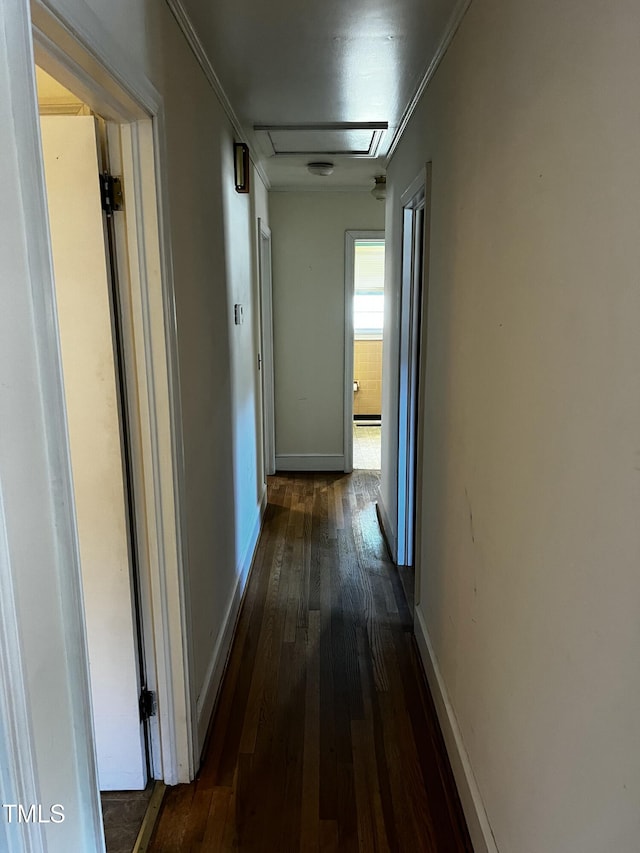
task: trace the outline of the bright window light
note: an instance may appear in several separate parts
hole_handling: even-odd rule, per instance
[[[354,331],[356,335],[373,335],[382,336],[383,330],[384,306],[384,295],[380,292],[357,292],[354,297]]]
[[[354,297],[354,335],[356,339],[381,339],[383,334],[384,300],[384,240],[360,240],[355,242]]]

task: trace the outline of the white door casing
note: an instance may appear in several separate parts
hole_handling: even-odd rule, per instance
[[[274,385],[273,328],[271,230],[258,218],[259,255],[260,309],[261,365],[262,387],[263,458],[264,472],[265,476],[274,474],[276,469],[275,456],[275,418]]]
[[[427,204],[430,173],[429,164],[416,178],[402,196],[403,233],[402,242],[402,273],[400,293],[400,327],[398,369],[399,370],[397,484],[397,546],[396,561],[398,565],[413,566],[416,554],[416,520],[417,506],[416,473],[419,467],[420,443],[418,432],[419,411],[424,395],[420,373],[421,348],[426,340],[423,312],[426,318],[429,225]]]
[[[157,690],[157,713],[150,725],[154,777],[170,784],[190,781],[195,773],[194,730],[195,699],[191,689],[191,640],[185,531],[184,464],[175,308],[167,184],[163,100],[155,88],[122,51],[87,8],[76,4],[54,13],[43,0],[32,0],[34,52],[39,65],[70,89],[107,121],[110,147],[116,138],[126,201],[126,228],[117,242],[117,262],[121,289],[126,278],[125,346],[136,353],[126,364],[134,370],[128,385],[137,391],[135,442],[133,475],[137,517],[143,519],[144,535],[137,537],[148,687]]]

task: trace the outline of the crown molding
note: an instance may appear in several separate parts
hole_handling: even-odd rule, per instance
[[[167,5],[182,32],[196,59],[223,108],[236,134],[243,139],[251,140],[255,148],[260,148],[252,131],[245,127],[239,119],[184,6],[182,0],[166,0]],[[393,157],[406,128],[431,80],[450,45],[473,0],[459,0],[448,21],[435,53],[428,65],[414,94],[404,111],[401,121],[397,127],[386,155],[386,163],[390,162]],[[262,164],[252,156],[252,162],[267,189],[277,192],[318,191],[362,191],[362,187],[328,188],[319,189],[297,186],[292,188],[273,186]]]
[[[389,163],[394,155],[401,138],[423,95],[448,49],[473,0],[459,0],[454,9],[433,57],[429,63],[415,93],[405,110],[391,142],[387,155],[387,163]]]
[[[165,0],[168,6],[211,87],[214,91],[236,134],[242,140],[253,140],[253,134],[248,131],[239,119],[214,68],[189,16],[181,0]],[[267,189],[272,188],[269,179],[261,163],[251,156],[251,161]]]

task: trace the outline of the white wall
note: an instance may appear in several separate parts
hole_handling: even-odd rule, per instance
[[[640,199],[640,115],[637,108],[640,7],[632,0],[611,5],[595,0],[542,0],[534,4],[485,0],[473,4],[390,165],[387,215],[389,268],[397,288],[400,272],[400,195],[427,160],[433,160],[433,186],[426,412],[422,425],[426,451],[420,478],[423,502],[419,617],[431,644],[500,853],[630,853],[638,849],[640,782],[640,619],[639,433]],[[385,417],[392,410],[394,378],[386,366]],[[384,475],[391,489],[388,446]]]
[[[308,464],[312,471],[323,458],[338,459],[335,469],[342,470],[344,415],[344,297],[345,231],[384,229],[384,206],[368,193],[295,192],[291,193],[273,193],[270,200],[272,229],[275,385],[276,466],[280,467],[293,459],[303,469],[306,457],[312,457]]]

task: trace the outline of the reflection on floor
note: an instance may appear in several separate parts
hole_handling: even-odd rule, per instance
[[[380,470],[381,466],[381,426],[363,426],[357,425],[354,421],[353,432],[353,469]]]
[[[101,792],[102,811],[107,853],[130,853],[133,849],[153,791],[154,784],[152,780],[143,791]]]

